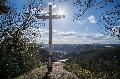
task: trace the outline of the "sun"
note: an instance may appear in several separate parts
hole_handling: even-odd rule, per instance
[[[64,10],[62,10],[60,9],[58,13],[58,15],[65,15]]]

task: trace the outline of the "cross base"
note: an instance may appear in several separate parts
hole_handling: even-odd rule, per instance
[[[52,72],[53,67],[52,66],[48,66],[48,68],[47,66],[48,72]]]

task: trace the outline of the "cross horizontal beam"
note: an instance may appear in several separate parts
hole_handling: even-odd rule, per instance
[[[49,16],[36,16],[38,20],[39,19],[49,19]]]
[[[52,15],[52,19],[56,19],[65,18],[65,15]],[[51,17],[49,16],[36,16],[38,20],[39,19],[49,19]]]

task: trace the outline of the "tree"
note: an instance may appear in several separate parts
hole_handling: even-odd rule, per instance
[[[8,5],[8,1],[6,0],[0,0],[0,14],[6,13],[10,10],[10,6]]]
[[[42,61],[43,59],[42,54],[44,53],[40,47],[35,47],[39,45],[31,43],[29,43],[30,41],[30,39],[26,38],[26,36],[24,34],[28,27],[33,27],[35,21],[34,20],[31,16],[30,11],[26,12],[27,8],[25,6],[24,10],[26,11],[18,13],[14,7],[13,7],[6,13],[2,13],[0,16],[0,62],[0,78],[4,79],[8,79],[13,78],[26,72],[30,70],[34,67],[36,66],[40,66],[43,61]]]
[[[118,0],[74,0],[76,1],[72,4],[79,9],[79,12],[78,13],[74,13],[75,17],[74,16],[74,20],[80,20],[82,17],[83,16],[86,14],[87,10],[89,10],[91,8],[96,8],[96,10],[103,9],[104,9],[104,13],[103,11],[99,17],[98,15],[98,19],[97,17],[98,20],[97,24],[101,26],[101,33],[102,33],[106,35],[117,36],[119,39],[120,37],[120,26],[119,28],[120,22],[120,1]],[[109,7],[107,10],[106,7]],[[105,30],[102,30],[103,29]]]

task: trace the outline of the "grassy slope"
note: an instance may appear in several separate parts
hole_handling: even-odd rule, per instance
[[[85,77],[90,79],[92,78],[96,79],[94,78],[108,79],[112,78],[114,79],[118,79],[120,75],[120,66],[119,68],[120,62],[120,48],[102,48],[104,49],[99,49],[91,52],[85,53],[87,54],[82,54],[82,55],[77,53],[77,55],[73,54],[75,55],[69,55],[69,57],[71,57],[64,67],[67,70],[73,72],[80,77]]]

